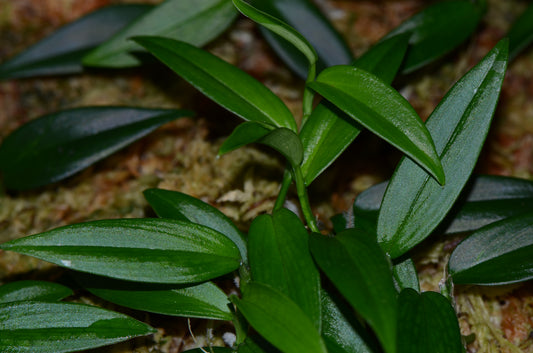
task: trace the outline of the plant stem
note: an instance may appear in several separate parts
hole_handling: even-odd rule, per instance
[[[303,176],[299,166],[294,169],[294,176],[296,184],[297,189],[297,193],[300,203],[304,217],[309,228],[313,232],[320,232],[320,231],[316,223],[316,221],[311,209]]]
[[[301,128],[305,124],[313,109],[313,104],[314,92],[308,88],[307,89],[307,84],[315,80],[316,72],[316,63],[312,63],[309,67],[308,74],[306,81],[306,86],[303,93],[303,115],[302,119]]]
[[[292,182],[292,176],[287,166],[284,173],[283,178],[283,179],[279,193],[274,206],[274,211],[276,211],[282,208],[284,204],[289,188]]]

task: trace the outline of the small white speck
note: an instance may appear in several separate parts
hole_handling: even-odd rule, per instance
[[[232,348],[236,341],[236,336],[234,333],[230,332],[225,332],[222,336],[223,341],[229,346]]]
[[[66,267],[71,267],[72,263],[71,264],[71,260],[61,260],[61,264]]]

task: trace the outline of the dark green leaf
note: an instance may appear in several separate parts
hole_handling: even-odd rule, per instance
[[[530,3],[526,10],[520,16],[513,24],[507,35],[509,39],[509,54],[510,60],[514,58],[523,50],[530,45],[533,40],[533,3]]]
[[[228,306],[230,303],[225,293],[212,283],[208,282],[191,286],[183,286],[160,284],[149,284],[110,279],[103,277],[80,273],[76,273],[74,278],[86,289],[95,295],[106,300],[122,306],[139,310],[167,315],[222,320],[231,320],[232,316]]]
[[[249,257],[252,279],[255,282],[266,284],[286,295],[300,307],[312,321],[316,328],[320,329],[320,278],[319,273],[308,250],[308,234],[305,228],[297,216],[287,209],[281,209],[271,215],[262,215],[256,218],[251,225],[248,237]]]
[[[424,171],[407,158],[402,160],[396,170],[385,194],[378,219],[377,233],[384,249],[394,258],[400,256],[427,237],[444,218],[458,197],[472,172],[487,134],[498,99],[507,64],[507,41],[502,41],[479,63],[453,86],[428,119],[426,125],[432,134],[445,171],[447,182],[445,186],[440,185],[428,176]]]
[[[308,65],[314,65],[318,59],[317,54],[314,49],[304,37],[304,36],[287,24],[273,16],[254,7],[242,0],[233,0],[234,5],[243,14],[279,36],[290,43],[304,55],[308,61]]]
[[[47,301],[59,301],[73,294],[71,289],[59,284],[45,281],[27,280],[23,280],[0,285],[0,303],[5,303],[17,301],[26,301],[30,300]]]
[[[242,258],[246,263],[247,255],[246,243],[243,235],[230,219],[216,208],[194,197],[175,191],[159,189],[149,189],[142,192],[150,205],[159,217],[187,221],[205,226],[215,230],[226,236],[234,242],[240,252]]]
[[[533,181],[509,177],[481,175],[474,177],[464,189],[462,193],[463,197],[458,200],[442,224],[442,232],[447,233],[458,233],[476,230],[490,223],[526,212],[533,207]],[[377,222],[378,213],[388,182],[383,182],[366,190],[357,197],[354,204],[355,221],[359,224],[368,224],[373,231],[375,231]]]
[[[187,222],[164,219],[119,219],[88,222],[58,228],[47,232],[15,240],[2,244],[0,248],[32,256],[72,269],[124,280],[159,283],[190,283],[208,280],[228,273],[238,268],[240,261],[240,254],[234,243],[224,235],[207,227]]]
[[[353,63],[352,65],[356,67],[372,73],[388,84],[392,83],[404,59],[408,46],[410,35],[410,33],[406,33],[394,36],[393,36],[382,41],[373,46]]]
[[[219,151],[219,155],[224,154],[239,148],[248,144],[256,142],[260,139],[268,134],[272,130],[259,123],[253,122],[244,122],[237,126],[232,133],[224,142]]]
[[[325,70],[318,76],[317,81],[308,85],[314,90],[330,101],[362,125],[399,149],[422,166],[440,182],[444,184],[444,174],[430,134],[412,107],[398,92],[375,76],[363,70],[348,66],[335,66]]]
[[[273,346],[267,341],[262,337],[256,333],[247,336],[243,343],[237,347],[237,352],[240,353],[280,353],[280,351]]]
[[[283,155],[294,168],[301,164],[303,157],[303,148],[300,139],[296,133],[289,129],[285,128],[276,128],[257,142],[268,146],[274,149]]]
[[[469,37],[473,32],[477,26],[482,16],[483,12],[480,6],[471,1],[461,0],[454,0],[450,1],[443,1],[429,6],[419,13],[410,18],[388,34],[385,39],[405,33],[410,34],[409,46],[405,60],[402,66],[403,73],[409,73],[439,58],[443,55],[455,48]]]
[[[296,124],[291,113],[285,104],[265,86],[238,68],[207,52],[186,43],[165,38],[153,37],[136,37],[135,41],[142,45],[166,65],[208,97],[230,111],[244,119],[254,121],[275,127],[285,127],[297,132]]]
[[[79,73],[83,71],[82,58],[92,49],[112,36],[134,20],[151,9],[152,5],[130,4],[124,4],[106,7],[89,14],[61,28],[16,56],[0,65],[0,79],[7,79],[49,75],[68,74]]]
[[[366,333],[364,329],[350,309],[343,301],[337,298],[333,299],[330,295],[322,294],[322,335],[329,353],[371,353],[373,352],[365,340],[361,337],[361,333]]]
[[[131,37],[142,35],[150,35],[178,39],[197,46],[202,46],[218,36],[231,24],[238,14],[230,0],[197,0],[193,2],[180,0],[167,0],[154,8],[90,53],[83,60],[84,65],[106,67],[128,67],[140,65],[141,61],[133,54],[143,50],[140,46],[130,40]]]
[[[341,36],[311,0],[293,0],[289,1],[281,0],[253,0],[251,2],[255,7],[288,24],[295,29],[310,42],[311,46],[316,49],[318,56],[318,65],[320,70],[326,67],[341,64],[348,64],[352,59],[351,51]],[[296,73],[301,77],[305,79],[308,74],[308,61],[305,56],[290,43],[274,33],[265,28],[261,28],[262,34],[282,60]]]
[[[150,133],[163,124],[184,116],[190,116],[193,112],[181,110],[149,109],[125,107],[89,107],[62,111],[43,116],[24,125],[6,138],[0,147],[0,166],[6,187],[12,189],[28,189],[58,181],[72,175]]]
[[[374,330],[386,352],[391,353],[395,351],[396,334],[397,294],[394,285],[389,261],[377,243],[375,237],[355,229],[348,229],[333,237],[328,237],[318,234],[313,234],[310,239],[310,248],[314,258],[319,266],[351,305],[369,324]]]
[[[410,288],[420,293],[419,281],[416,269],[413,262],[411,258],[407,258],[393,266],[393,274],[395,283],[397,287],[400,291],[407,288]]]
[[[531,211],[526,214],[509,218],[489,225],[478,230],[459,244],[450,257],[449,266],[449,272],[455,284],[501,284],[525,281],[533,278],[533,215]]]
[[[53,303],[25,301],[0,304],[0,351],[4,352],[31,353],[53,353],[70,352],[103,346],[124,341],[134,337],[147,335],[157,331],[147,325],[124,315],[92,306],[74,303]]]
[[[424,353],[433,352],[462,353],[463,349],[459,325],[453,308],[445,297],[438,293],[434,292],[426,292],[419,294],[414,289],[405,289],[400,293],[399,300],[398,335],[398,353]]]
[[[258,332],[272,344],[285,353],[327,353],[324,343],[321,338],[318,331],[309,318],[300,308],[299,306],[282,293],[263,284],[255,283],[250,283],[245,288],[242,300],[234,296],[231,299],[257,332]]]

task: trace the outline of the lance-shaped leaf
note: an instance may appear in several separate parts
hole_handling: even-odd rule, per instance
[[[451,88],[428,119],[425,125],[432,134],[445,171],[447,182],[443,187],[433,180],[418,166],[408,159],[403,159],[395,171],[384,197],[379,216],[377,230],[378,238],[384,249],[394,258],[400,256],[427,237],[444,218],[456,200],[471,174],[485,140],[494,113],[507,65],[507,40],[498,44],[487,54],[483,60],[472,69]]]
[[[533,208],[533,182],[528,180],[501,176],[480,175],[472,177],[462,192],[460,197],[439,228],[446,234],[473,231],[491,223],[526,212]],[[375,232],[379,210],[388,182],[383,182],[372,187],[357,196],[353,206],[355,222],[360,225],[369,225],[364,229],[371,229]]]
[[[290,1],[280,0],[252,0],[251,4],[274,17],[288,24],[292,27],[310,42],[311,46],[316,49],[318,57],[318,64],[319,70],[330,66],[350,63],[352,59],[351,51],[340,34],[334,28],[312,1],[306,0],[294,0]],[[302,78],[306,78],[308,74],[309,60],[292,44],[282,37],[272,32],[265,28],[260,27],[262,34],[274,50],[289,67],[292,70]]]
[[[215,56],[203,50],[186,43],[166,38],[154,37],[136,37],[135,41],[142,45],[162,62],[208,97],[226,109],[246,120],[254,121],[275,127],[285,127],[294,131],[298,129],[291,113],[285,104],[265,86],[243,71]]]
[[[411,258],[407,258],[393,265],[393,271],[394,281],[397,289],[400,291],[407,288],[410,288],[419,292],[420,292],[419,280],[415,266],[413,261]]]
[[[314,49],[304,36],[287,24],[273,16],[254,7],[242,0],[233,0],[235,7],[243,14],[284,39],[290,43],[304,55],[308,61],[308,65],[313,66],[315,65],[318,59],[317,54]]]
[[[163,124],[184,116],[191,116],[193,112],[182,110],[149,109],[126,107],[88,107],[62,111],[43,116],[24,125],[15,131],[5,139],[0,147],[0,170],[3,174],[5,187],[12,189],[27,189],[37,187],[64,179],[119,150],[153,131]]]
[[[230,303],[228,298],[222,290],[210,282],[189,286],[182,286],[162,284],[132,282],[112,279],[77,272],[74,278],[86,289],[95,295],[106,300],[122,306],[139,310],[167,315],[210,319],[223,320],[231,320],[232,316],[228,306]]]
[[[389,261],[377,243],[375,237],[362,231],[354,229],[348,229],[333,237],[328,237],[318,234],[311,235],[310,242],[311,252],[317,263],[352,307],[365,319],[374,330],[382,345],[387,353],[395,352],[396,335],[397,295],[394,285]]]
[[[509,54],[510,60],[513,59],[533,41],[533,4],[529,4],[527,8],[513,24],[507,35],[509,39]]]
[[[16,56],[0,65],[0,79],[7,79],[51,75],[79,73],[83,71],[82,58],[91,50],[108,39],[127,25],[154,7],[150,5],[132,4],[123,4],[106,7],[91,13],[61,28]]]
[[[349,146],[362,130],[361,126],[343,112],[327,102],[322,102],[313,111],[301,130],[300,135],[304,149],[304,160],[301,167],[306,184],[307,186],[319,175]],[[353,63],[354,66],[370,72],[374,74],[388,84],[392,82],[401,64],[407,48],[408,35],[399,35],[384,41],[373,47]]]
[[[119,219],[96,221],[70,225],[39,234],[15,240],[2,244],[0,248],[32,256],[72,269],[124,280],[158,283],[190,283],[203,281],[223,275],[237,269],[241,260],[239,252],[234,243],[224,235],[210,228],[188,222],[163,219]]]
[[[449,262],[449,272],[455,284],[501,284],[525,281],[533,278],[533,215],[531,211],[526,214],[506,219],[489,225],[479,230],[461,242],[453,252]]]
[[[308,234],[305,228],[297,216],[287,209],[281,209],[270,215],[262,215],[256,218],[250,228],[248,237],[249,259],[252,277],[253,281],[265,284],[285,294],[301,308],[309,317],[318,330],[320,326],[320,276],[308,249]]]
[[[231,134],[224,142],[220,148],[219,155],[222,155],[229,152],[239,148],[248,144],[256,142],[268,134],[271,130],[262,124],[254,122],[245,122],[238,125]]]
[[[359,123],[374,133],[399,149],[419,164],[441,183],[444,183],[444,174],[430,134],[410,104],[395,90],[377,77],[363,70],[348,66],[336,66],[324,70],[318,77],[316,82],[310,83],[310,87],[342,110]]]
[[[367,341],[370,341],[369,336],[352,311],[340,298],[332,297],[328,294],[322,294],[322,335],[329,353],[373,353],[372,344]]]
[[[403,33],[410,34],[409,48],[401,70],[405,73],[409,73],[439,58],[443,55],[455,48],[469,37],[478,25],[484,11],[483,6],[472,1],[460,0],[454,0],[450,1],[442,1],[428,7],[419,13],[410,18],[389,33],[384,40]]]
[[[128,67],[140,65],[141,61],[135,52],[143,51],[141,46],[131,41],[129,38],[140,35],[150,35],[178,39],[197,46],[202,46],[215,38],[228,28],[238,14],[230,0],[197,0],[193,1],[167,0],[154,8],[149,12],[135,21],[84,57],[83,61],[84,65],[104,67]]]
[[[271,343],[285,353],[299,353],[303,352],[314,353],[328,353],[318,331],[311,320],[301,309],[297,304],[290,300],[290,298],[278,291],[266,285],[257,283],[250,283],[245,288],[242,300],[232,295],[231,300],[237,307],[254,329]]]
[[[187,221],[209,227],[217,231],[226,236],[234,242],[240,252],[242,258],[246,263],[247,255],[246,243],[243,235],[229,218],[216,208],[194,197],[175,191],[159,189],[148,189],[143,192],[144,196],[159,217]]]
[[[5,352],[36,353],[53,353],[70,352],[99,347],[125,341],[134,337],[147,335],[156,332],[151,327],[128,316],[93,306],[74,303],[56,303],[24,301],[0,304],[0,351]]]
[[[453,308],[445,297],[438,293],[434,292],[426,292],[419,294],[414,290],[409,288],[402,291],[399,296],[398,337],[397,353],[422,353],[433,352],[462,353],[463,349],[459,325]]]
[[[71,289],[60,284],[46,281],[28,280],[23,280],[0,285],[0,303],[5,303],[17,301],[29,301],[33,300],[38,301],[59,301],[73,294]]]

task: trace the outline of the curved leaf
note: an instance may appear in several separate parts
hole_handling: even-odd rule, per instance
[[[246,242],[243,235],[230,219],[216,208],[194,197],[175,191],[159,189],[148,189],[143,192],[144,196],[159,217],[187,221],[205,226],[215,230],[226,236],[233,241],[239,250],[243,260],[247,263],[247,255]]]
[[[318,68],[321,70],[326,67],[350,63],[352,59],[352,55],[348,46],[342,37],[334,28],[328,20],[320,11],[312,1],[306,0],[293,0],[289,1],[281,0],[254,0],[250,3],[259,9],[288,24],[308,40],[312,47],[316,50],[318,57]],[[307,77],[309,64],[307,58],[289,42],[265,28],[260,28],[264,37],[273,49],[288,66],[293,71],[299,76],[304,79]]]
[[[265,136],[258,140],[259,143],[266,145],[274,149],[283,155],[291,165],[295,168],[301,164],[303,157],[303,148],[300,140],[297,134],[292,131],[292,130],[284,128],[275,129]]]
[[[530,45],[533,40],[533,4],[530,3],[527,8],[513,24],[507,35],[509,39],[509,54],[510,60],[514,59],[519,53]]]
[[[335,66],[325,70],[318,76],[317,81],[309,84],[311,88],[320,94],[362,125],[399,149],[422,166],[441,183],[444,183],[444,174],[431,137],[425,126],[412,107],[398,92],[373,75],[363,70],[348,66]]]
[[[397,168],[386,191],[379,215],[377,229],[378,239],[385,250],[394,258],[400,256],[427,237],[444,218],[456,200],[470,176],[474,167],[485,139],[494,113],[507,65],[507,43],[504,39],[479,63],[454,85],[442,100],[426,122],[427,127],[434,137],[435,144],[443,165],[447,180],[446,186],[442,186],[427,176],[424,171],[408,159],[403,159]]]
[[[393,274],[395,283],[398,291],[408,288],[410,288],[420,293],[420,289],[418,275],[413,261],[410,257],[402,261],[393,265]]]
[[[166,315],[222,320],[231,320],[232,316],[229,307],[230,303],[225,293],[215,285],[210,282],[189,286],[181,286],[160,284],[131,282],[113,279],[80,273],[76,273],[75,278],[82,286],[93,294],[108,301],[128,308]]]
[[[13,251],[32,256],[72,269],[124,280],[158,283],[189,283],[207,280],[226,274],[238,268],[240,261],[240,254],[234,243],[224,235],[210,228],[187,222],[163,219],[120,219],[88,222],[58,228],[47,232],[11,241],[0,245],[1,249]]]
[[[64,179],[119,150],[153,131],[163,124],[184,116],[190,116],[193,112],[182,110],[149,109],[126,107],[88,107],[61,111],[40,117],[22,126],[6,138],[0,147],[0,170],[3,174],[4,183],[7,188],[20,190],[33,188]]]
[[[150,326],[124,315],[93,306],[74,303],[53,303],[26,301],[0,304],[0,352],[52,353],[71,352],[108,345],[128,340],[134,337],[147,335],[156,332]]]
[[[105,41],[136,19],[150,10],[154,6],[141,4],[123,4],[105,7],[62,27],[53,33],[16,56],[0,65],[0,79],[22,78],[26,77],[52,75],[79,73],[83,71],[82,58],[91,50],[101,43]]]
[[[492,224],[482,228],[461,242],[453,252],[449,261],[449,272],[454,282],[458,284],[501,284],[525,281],[533,278],[533,214],[531,211],[526,214],[509,218]]]
[[[383,38],[386,39],[405,33],[410,34],[409,47],[402,68],[403,73],[409,73],[437,59],[455,48],[469,37],[473,32],[477,26],[482,16],[484,8],[472,1],[460,0],[452,0],[450,1],[443,1],[429,6],[419,13],[413,16],[401,24]]]
[[[414,289],[405,289],[400,293],[399,300],[398,333],[398,353],[422,353],[433,352],[462,353],[463,349],[459,325],[453,308],[445,297],[438,293],[434,292],[426,292],[419,294]]]
[[[320,329],[320,275],[309,252],[307,231],[297,216],[287,209],[281,209],[271,215],[261,215],[254,220],[250,228],[248,236],[249,259],[252,278],[253,282],[266,284],[286,295],[300,307],[312,321],[316,328]]]
[[[22,280],[4,284],[0,286],[0,303],[5,303],[17,301],[29,301],[33,300],[40,301],[59,301],[73,294],[71,289],[57,283],[33,280]]]
[[[317,54],[314,49],[305,38],[305,37],[290,26],[265,12],[261,11],[242,0],[233,0],[233,3],[238,10],[243,14],[279,36],[293,45],[305,56],[309,63],[309,65],[314,65],[318,59]]]
[[[135,21],[84,57],[83,64],[88,66],[111,67],[129,67],[141,64],[139,58],[135,56],[135,52],[143,51],[141,47],[129,39],[139,35],[151,35],[182,40],[196,46],[202,46],[218,36],[231,25],[237,14],[230,0],[195,0],[194,2],[178,0],[167,0],[154,8],[149,12]]]
[[[229,152],[251,143],[257,142],[260,139],[268,134],[271,130],[262,124],[254,122],[245,122],[240,124],[236,127],[232,133],[224,142],[220,148],[219,155],[222,155]]]
[[[135,37],[135,41],[143,46],[166,65],[212,100],[245,120],[254,121],[275,127],[285,127],[294,131],[298,129],[291,113],[284,103],[265,86],[238,68],[203,50],[186,43],[165,38],[153,37]]]
[[[310,248],[315,261],[350,304],[369,324],[374,330],[382,345],[387,353],[395,353],[397,305],[396,294],[389,262],[373,236],[356,229],[348,229],[333,237],[327,237],[320,234],[312,234],[310,240]]]
[[[242,300],[234,296],[230,298],[254,329],[258,332],[272,344],[285,353],[328,353],[316,328],[306,314],[301,310],[299,306],[289,299],[288,297],[266,285],[257,283],[250,283],[245,288]]]

